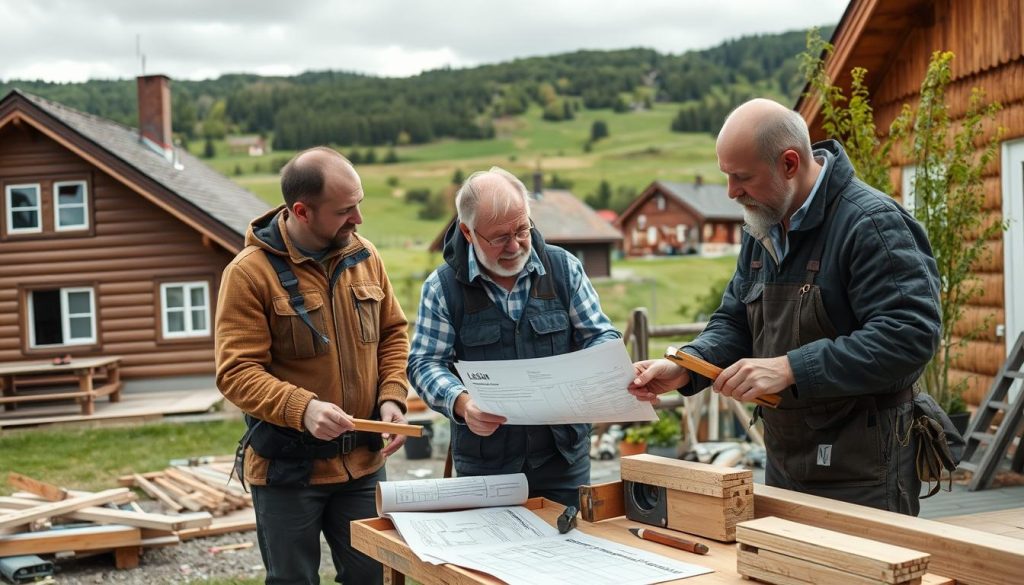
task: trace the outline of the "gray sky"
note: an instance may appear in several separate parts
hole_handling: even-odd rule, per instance
[[[773,33],[838,22],[848,2],[844,0],[636,0],[628,2],[575,0],[307,0],[0,0],[0,79],[43,79],[53,81],[81,81],[91,78],[131,78],[141,73],[140,59],[136,55],[136,36],[140,35],[147,73],[163,73],[177,79],[204,79],[231,72],[290,75],[313,69],[332,69],[402,77],[442,66],[462,67],[509,60],[518,57],[555,54],[580,49],[607,49],[643,46],[671,54],[711,47],[725,40],[756,33]]]

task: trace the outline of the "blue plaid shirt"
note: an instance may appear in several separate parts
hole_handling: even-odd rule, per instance
[[[456,398],[466,389],[460,381],[447,367],[456,361],[454,346],[456,335],[450,319],[440,280],[436,269],[424,282],[408,363],[408,373],[410,381],[419,394],[430,407],[452,419],[456,419],[453,409]],[[582,263],[570,254],[568,258],[569,270],[569,289],[572,293],[569,314],[576,347],[586,348],[620,336],[600,307],[599,298],[590,281],[584,273]],[[480,278],[489,299],[513,321],[518,321],[526,305],[531,285],[531,273],[544,276],[545,270],[535,250],[531,250],[531,255],[511,291],[506,291],[481,271],[472,246],[469,246],[468,265],[470,282]]]

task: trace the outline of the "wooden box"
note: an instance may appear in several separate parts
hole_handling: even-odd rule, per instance
[[[621,476],[624,483],[629,482],[662,487],[667,501],[666,516],[662,525],[668,528],[725,542],[734,542],[736,523],[754,518],[753,489],[752,471],[666,458],[645,454],[621,458]],[[630,493],[625,493],[627,513],[630,517]]]

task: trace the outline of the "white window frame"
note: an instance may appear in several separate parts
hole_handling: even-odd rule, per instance
[[[89,212],[89,197],[87,181],[81,180],[73,180],[69,181],[53,182],[54,231],[75,231],[88,230],[90,227]],[[59,198],[59,188],[66,185],[81,185],[82,189],[83,197],[82,203],[68,204],[61,206]],[[60,220],[60,209],[73,208],[79,207],[83,208],[83,224],[72,225],[68,226],[62,226]]]
[[[210,303],[210,286],[208,281],[189,281],[187,282],[168,282],[160,284],[161,320],[161,331],[163,339],[177,339],[199,337],[208,337],[211,333],[211,319],[212,313]],[[174,307],[173,312],[183,312],[185,330],[180,332],[171,332],[168,328],[168,315],[171,310],[168,306],[167,299],[167,291],[171,288],[182,288],[184,307],[180,308]],[[201,329],[194,328],[192,320],[192,312],[195,308],[192,306],[191,291],[196,288],[202,288],[204,297],[204,309],[206,313],[205,328]]]
[[[67,287],[58,289],[60,293],[61,328],[61,336],[64,341],[58,344],[37,344],[35,339],[34,316],[34,291],[29,291],[27,296],[28,304],[28,316],[29,342],[30,348],[43,348],[88,345],[95,344],[97,340],[96,329],[97,312],[96,314],[95,292],[92,287]],[[81,292],[89,293],[89,313],[73,314],[69,312],[68,294]],[[90,335],[86,338],[71,338],[70,333],[70,320],[74,317],[82,317],[87,315],[90,319]],[[42,290],[53,290],[51,289],[38,289]]]
[[[30,184],[17,184],[7,185],[5,189],[6,201],[6,230],[8,234],[17,234],[42,233],[42,204],[41,185],[37,183]],[[33,228],[14,228],[14,215],[15,209],[13,208],[12,195],[13,190],[21,188],[34,188],[36,192],[36,205],[33,207],[19,207],[16,211],[29,211],[34,209],[36,211],[37,225]]]
[[[666,208],[666,203],[665,196],[659,193],[656,197],[656,206],[658,211],[664,211]]]

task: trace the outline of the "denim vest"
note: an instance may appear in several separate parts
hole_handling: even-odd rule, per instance
[[[518,321],[513,321],[491,301],[480,284],[460,281],[452,267],[446,264],[438,272],[456,336],[455,357],[459,361],[510,360],[554,356],[574,351],[572,327],[568,312],[571,302],[568,286],[567,252],[561,248],[544,245],[542,239],[534,238],[535,247],[545,268],[545,275],[534,278],[526,306]],[[489,437],[476,436],[465,424],[452,424],[452,451],[455,468],[459,475],[486,475],[520,472],[528,461],[531,467],[537,467],[554,456],[561,456],[569,465],[588,455],[590,424],[560,425],[502,425]]]

